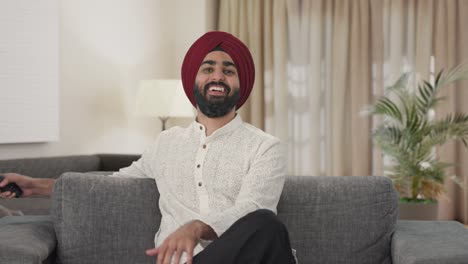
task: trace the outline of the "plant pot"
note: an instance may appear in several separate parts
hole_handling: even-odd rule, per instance
[[[399,202],[399,212],[400,210],[399,219],[402,220],[437,220],[438,208],[437,210],[438,204],[436,203],[425,204],[419,203],[405,203]]]

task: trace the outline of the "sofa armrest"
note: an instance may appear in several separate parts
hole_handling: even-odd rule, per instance
[[[52,221],[49,216],[7,216],[0,219],[0,263],[8,263],[13,264],[17,263],[28,264],[32,264],[53,263],[54,259],[54,252],[56,245],[56,240]]]
[[[138,160],[141,156],[142,155],[120,154],[98,154],[95,156],[99,157],[100,161],[100,170],[103,171],[119,171],[120,168],[128,167],[133,163],[131,162]]]
[[[154,263],[156,259],[145,256],[145,250],[154,247],[154,236],[159,227],[160,219],[158,204],[159,196],[154,179],[121,178],[79,173],[65,173],[57,180],[52,197],[52,206],[51,210],[58,243],[57,250],[57,256],[61,263]]]
[[[460,223],[453,221],[408,221],[399,220],[397,224],[392,240],[392,245],[391,245],[393,264],[457,264],[468,263],[468,230]]]

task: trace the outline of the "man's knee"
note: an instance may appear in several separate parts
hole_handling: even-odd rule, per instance
[[[265,220],[267,221],[272,220],[277,218],[277,216],[271,211],[267,209],[259,209],[255,211],[248,214],[247,217],[251,217],[253,218]]]
[[[286,227],[272,211],[265,209],[259,209],[247,215],[246,218],[248,218],[252,224],[256,225],[257,229],[266,232],[273,232],[273,233],[286,230]]]

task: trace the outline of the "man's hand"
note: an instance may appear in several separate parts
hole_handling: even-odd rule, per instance
[[[216,234],[211,227],[198,220],[194,220],[182,226],[164,240],[164,242],[157,248],[147,250],[146,253],[149,256],[158,256],[157,260],[157,264],[170,264],[173,256],[174,256],[174,263],[179,264],[184,251],[187,255],[187,264],[192,264],[193,252],[194,249],[200,239],[212,239],[216,238]]]
[[[4,178],[0,183],[0,187],[4,187],[10,183],[16,183],[21,189],[23,193],[22,196],[23,197],[29,196],[33,194],[33,190],[34,186],[33,182],[33,178],[26,176],[14,173],[7,173],[1,175],[5,177]],[[14,198],[16,194],[12,192],[6,191],[8,192],[4,192],[0,193],[0,196],[4,198]]]
[[[5,178],[0,182],[0,187],[3,187],[12,182],[16,183],[21,189],[23,193],[21,197],[25,197],[33,195],[49,195],[52,193],[53,187],[55,183],[55,179],[38,178],[34,178],[27,176],[15,173],[6,173],[1,175]],[[14,198],[16,193],[8,192],[0,193],[0,197],[9,198]]]

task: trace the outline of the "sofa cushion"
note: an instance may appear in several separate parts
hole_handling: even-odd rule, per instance
[[[0,263],[17,264],[34,264],[47,263],[55,248],[56,244],[55,236],[52,221],[50,216],[7,216],[0,219]]]
[[[398,196],[390,180],[386,177],[372,176],[365,177],[349,176],[347,177],[288,177],[278,206],[278,215],[288,228],[290,235],[292,247],[296,249],[298,258],[300,263],[373,264],[391,263],[390,244],[398,213]]]
[[[415,221],[408,220],[404,221],[398,221],[392,242],[393,264],[437,264],[441,263],[462,264],[468,263],[468,230],[460,223],[453,221]]]
[[[8,209],[20,212],[25,215],[48,215],[50,207],[51,201],[49,196],[33,196],[25,198],[5,199],[0,199],[0,206],[3,206]]]
[[[145,256],[145,250],[154,247],[154,237],[159,226],[161,216],[159,212],[158,203],[159,198],[154,179],[119,178],[99,175],[76,173],[64,173],[55,184],[51,212],[54,218],[54,225],[58,242],[57,254],[60,261],[67,264],[80,263],[154,263],[156,259]]]

